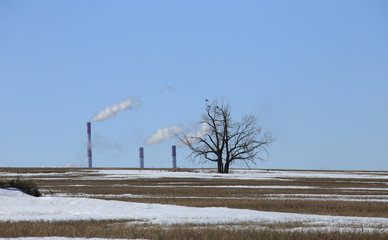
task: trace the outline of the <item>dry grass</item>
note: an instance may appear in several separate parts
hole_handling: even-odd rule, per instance
[[[381,202],[356,202],[334,201],[319,201],[297,200],[274,200],[266,199],[262,200],[236,199],[207,199],[185,198],[121,198],[116,200],[149,203],[171,204],[194,207],[225,207],[243,209],[247,209],[263,211],[269,211],[295,213],[314,214],[327,215],[348,216],[371,217],[388,217],[388,204]]]
[[[329,232],[319,231],[287,231],[288,228],[296,226],[271,225],[271,228],[279,230],[263,229],[259,229],[246,225],[229,225],[224,226],[206,225],[191,225],[193,224],[164,226],[160,225],[140,224],[127,224],[127,222],[122,220],[96,221],[47,222],[40,221],[36,222],[20,222],[16,223],[8,222],[0,222],[0,237],[10,238],[11,237],[45,237],[52,236],[73,237],[96,238],[116,238],[167,239],[171,240],[180,239],[243,239],[247,240],[254,239],[272,240],[276,239],[289,240],[293,239],[306,240],[316,239],[327,240],[333,240],[337,239],[346,240],[380,240],[387,239],[388,234],[377,232],[347,232],[333,231]]]
[[[39,197],[42,195],[41,194],[36,183],[34,181],[30,180],[23,180],[19,178],[15,178],[17,179],[6,180],[8,179],[0,179],[0,188],[16,188],[22,191],[27,194],[31,195],[32,196]]]

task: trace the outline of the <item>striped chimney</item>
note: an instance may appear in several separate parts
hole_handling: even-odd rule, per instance
[[[91,137],[91,122],[87,122],[87,155],[88,167],[91,168],[92,168],[92,154]]]
[[[140,168],[144,168],[144,149],[145,148],[141,147],[139,149],[139,154]]]
[[[176,146],[172,146],[172,168],[176,168]]]

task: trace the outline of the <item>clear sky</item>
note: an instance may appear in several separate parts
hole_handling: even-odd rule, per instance
[[[224,99],[230,103],[234,119],[239,120],[245,114],[255,114],[263,130],[272,132],[276,140],[269,149],[269,155],[254,167],[260,168],[388,170],[388,0],[345,1],[154,1],[21,1],[1,0],[0,7],[0,167],[86,166],[86,122],[106,107],[137,95],[141,102],[138,108],[124,111],[112,118],[92,123],[93,144],[93,164],[97,167],[139,167],[138,147],[145,146],[145,167],[171,167],[171,145],[176,143],[175,138],[146,146],[145,141],[160,128],[179,126],[184,128],[195,127],[205,109],[205,99]],[[185,159],[189,151],[184,148],[177,148],[178,167],[202,167]]]

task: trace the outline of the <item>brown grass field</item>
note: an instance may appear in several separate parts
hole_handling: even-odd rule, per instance
[[[254,180],[211,178],[202,179],[198,178],[139,178],[135,179],[113,178],[103,178],[99,175],[82,169],[56,168],[0,168],[0,172],[14,174],[0,177],[4,179],[17,177],[32,180],[36,183],[43,194],[66,197],[72,196],[135,202],[169,204],[198,207],[223,207],[281,212],[344,216],[369,217],[388,217],[388,203],[384,201],[370,201],[370,199],[388,199],[388,182],[384,179],[336,178],[303,178],[269,179]],[[166,239],[302,239],[388,239],[388,231],[344,231],[294,230],[303,226],[303,222],[297,226],[281,223],[258,227],[253,223],[237,224],[233,225],[197,224],[186,224],[166,226],[154,224],[128,224],[129,221],[117,220],[110,220],[98,221],[41,222],[0,222],[0,237],[24,237],[33,236],[40,237],[47,236],[120,238]],[[388,172],[375,172],[372,174],[388,175]],[[85,178],[86,173],[90,178]],[[124,198],[121,194],[127,194]]]

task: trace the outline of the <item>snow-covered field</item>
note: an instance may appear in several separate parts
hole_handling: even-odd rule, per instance
[[[243,223],[245,222],[257,224],[279,223],[283,222],[292,223],[302,223],[306,225],[305,229],[350,230],[358,229],[361,230],[384,230],[388,228],[388,218],[352,217],[330,216],[288,213],[268,212],[238,209],[218,208],[200,208],[169,205],[137,203],[81,198],[42,197],[38,198],[30,196],[15,190],[10,190],[0,189],[0,221],[32,221],[41,220],[50,221],[104,219],[127,219],[133,223],[144,222],[163,224],[192,223],[211,223],[215,224],[232,223]]]
[[[314,227],[329,228],[352,228],[356,226],[362,228],[368,228],[372,229],[377,226],[380,227],[388,228],[388,218],[382,218],[349,217],[329,216],[287,213],[255,211],[251,210],[222,208],[199,208],[157,204],[135,203],[119,201],[79,198],[44,197],[38,198],[30,196],[16,190],[10,190],[0,189],[0,221],[34,221],[39,220],[52,221],[75,220],[86,220],[93,219],[97,220],[108,219],[127,219],[136,222],[145,222],[161,224],[194,223],[241,223],[245,222],[260,223],[301,222]]]
[[[279,180],[293,178],[327,178],[350,179],[348,178],[357,179],[386,179],[388,182],[388,173],[378,172],[352,171],[317,171],[299,170],[295,171],[289,170],[285,171],[279,170],[231,170],[231,174],[220,174],[210,170],[200,170],[189,172],[172,172],[160,170],[116,170],[105,169],[101,170],[93,170],[91,173],[104,175],[105,178],[112,179],[117,179],[152,178],[199,178],[204,179],[208,178],[231,179],[241,179],[264,180]]]
[[[211,207],[204,208],[157,204],[140,203],[111,200],[92,199],[85,195],[81,198],[64,194],[55,196],[32,197],[14,189],[0,189],[0,221],[31,221],[42,220],[47,221],[80,220],[124,219],[132,223],[143,222],[161,224],[168,224],[195,223],[200,224],[249,223],[257,226],[275,223],[303,223],[303,229],[346,230],[373,230],[386,231],[388,227],[388,218],[366,217],[352,217],[289,213],[259,211],[244,209],[238,209]],[[388,189],[388,175],[380,172],[351,172],[297,171],[234,170],[232,174],[220,174],[205,172],[175,172],[159,170],[109,170],[98,169],[73,172],[59,173],[39,173],[23,174],[23,176],[43,179],[48,177],[55,182],[56,177],[61,179],[77,177],[81,179],[123,179],[146,178],[200,178],[204,179],[217,178],[244,179],[268,179],[285,181],[289,178],[317,178],[360,179],[358,180],[369,179],[387,180]],[[321,194],[302,196],[289,194],[289,196],[274,195],[266,197],[279,198],[285,197],[304,198],[314,198],[324,200],[341,199],[341,196],[319,195]],[[371,198],[380,201],[388,202],[388,195],[364,196],[353,195],[341,200],[348,201],[366,201]],[[280,185],[265,186],[261,188],[282,188],[297,189],[312,188],[307,186],[284,186]],[[0,176],[7,177],[14,177],[19,174],[1,171]],[[218,186],[229,188],[260,188],[253,186]]]
[[[76,178],[80,180],[129,180],[138,179],[181,178],[203,179],[256,180],[263,180],[278,181],[280,185],[262,186],[252,186],[232,185],[212,186],[196,185],[189,181],[186,186],[179,187],[212,188],[245,188],[268,189],[315,189],[320,187],[282,185],[282,182],[297,178],[306,179],[310,178],[319,179],[329,179],[344,180],[351,179],[356,180],[362,183],[366,180],[373,183],[373,180],[386,180],[386,187],[374,188],[353,187],[343,188],[336,188],[336,190],[353,191],[373,191],[378,193],[380,191],[388,191],[388,172],[356,171],[319,171],[297,170],[232,170],[232,174],[222,174],[214,173],[214,170],[204,169],[200,169],[189,171],[175,172],[164,170],[138,170],[116,169],[85,169],[81,171],[58,173],[23,173],[23,177],[27,178],[53,181],[58,180],[72,179]],[[268,194],[260,197],[264,199],[289,199],[300,200],[335,201],[376,202],[388,202],[388,195],[380,194],[357,195],[335,194]],[[126,194],[119,195],[99,194],[68,194],[57,194],[66,197],[93,197],[116,198],[125,198],[129,197],[136,198],[141,198],[145,196]],[[0,176],[9,177],[18,177],[20,173],[0,172]],[[153,187],[175,187],[173,182],[169,186],[161,184]],[[74,187],[82,187],[85,185],[74,185]],[[232,197],[222,197],[226,199],[235,199]]]

